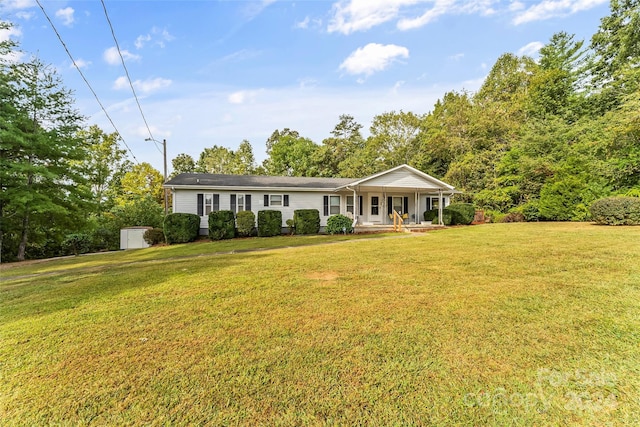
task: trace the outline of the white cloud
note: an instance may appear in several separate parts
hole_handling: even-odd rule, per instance
[[[307,29],[309,25],[310,21],[310,20],[309,16],[306,16],[305,19],[299,22],[297,22],[294,24],[294,28],[299,29]]]
[[[409,50],[405,47],[391,44],[385,45],[374,43],[370,43],[365,46],[356,50],[340,65],[340,69],[345,70],[348,74],[357,75],[362,74],[368,76],[374,73],[385,69],[399,58],[409,58]]]
[[[167,42],[173,41],[176,38],[165,29],[161,29],[153,26],[149,33],[143,35],[139,35],[134,43],[137,49],[141,49],[150,42],[154,45],[159,47],[164,48]]]
[[[139,80],[133,81],[134,89],[138,92],[143,94],[147,94],[169,86],[172,84],[172,81],[168,79],[158,78],[153,78],[155,79]],[[128,80],[125,76],[121,76],[114,81],[113,88],[115,90],[121,90],[130,88]]]
[[[302,79],[298,79],[298,86],[302,89],[312,87],[314,87],[318,85],[318,81],[316,79],[312,78],[300,78]]]
[[[248,2],[243,10],[244,14],[248,20],[251,20],[258,16],[265,9],[270,5],[276,2],[278,0],[262,0],[257,2]]]
[[[228,95],[227,100],[229,103],[238,105],[248,103],[253,103],[262,90],[241,90],[232,93]]]
[[[67,8],[57,10],[55,13],[56,18],[57,18],[62,21],[63,25],[67,26],[71,26],[74,22],[74,9],[70,7],[65,7]]]
[[[525,4],[518,0],[517,0],[510,2],[509,9],[510,11],[515,12],[525,9]]]
[[[544,0],[539,3],[532,6],[516,15],[513,20],[513,25],[518,25],[529,22],[549,19],[554,17],[570,15],[582,11],[587,10],[607,2],[609,0]]]
[[[340,0],[332,5],[332,17],[327,28],[328,32],[337,32],[348,34],[358,31],[365,31],[375,26],[388,22],[398,20],[397,29],[404,31],[419,28],[432,22],[440,16],[447,14],[478,14],[484,16],[497,13],[491,6],[499,0],[368,0]],[[405,17],[411,13],[414,17]],[[416,10],[421,12],[416,16]]]
[[[335,3],[332,7],[333,16],[327,28],[328,32],[339,32],[345,34],[349,34],[353,32],[367,30],[373,27],[395,19],[398,15],[401,7],[407,5],[412,5],[422,0],[342,0]]]
[[[12,27],[5,30],[0,30],[0,42],[5,42],[10,40],[14,38],[22,36],[22,32],[16,27]],[[10,52],[6,55],[0,55],[0,59],[13,63],[20,62],[25,56],[24,52],[14,51],[16,50]]]
[[[12,12],[17,10],[28,9],[37,6],[35,0],[2,0],[0,3],[0,11]]]
[[[110,65],[117,65],[121,63],[121,59],[117,49],[115,46],[109,48],[104,51],[103,55],[103,59]],[[126,50],[121,50],[121,54],[125,61],[130,60],[139,60],[141,56],[133,54]]]
[[[147,34],[148,35],[142,35],[138,36],[134,44],[137,49],[142,49],[140,48],[144,47],[145,43],[151,40],[151,35]]]
[[[75,58],[75,62],[79,69],[80,68],[88,68],[92,63],[91,61],[87,61],[80,58],[76,59]]]
[[[399,90],[406,82],[404,81],[397,81],[394,85],[392,89],[392,93],[395,95],[397,95]]]
[[[452,12],[455,5],[455,0],[436,0],[434,6],[419,17],[411,19],[401,19],[398,23],[398,28],[401,30],[408,30],[418,28],[433,22],[436,18],[447,13]]]
[[[538,54],[539,50],[544,46],[544,43],[537,41],[529,43],[528,44],[522,47],[518,50],[518,55],[534,56]]]
[[[27,21],[31,20],[35,15],[35,13],[34,12],[20,11],[16,13],[16,17],[17,17],[20,19]]]
[[[450,60],[457,61],[461,60],[466,55],[463,53],[459,53],[452,55],[448,57]]]

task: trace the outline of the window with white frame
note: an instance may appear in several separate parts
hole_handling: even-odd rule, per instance
[[[202,198],[203,202],[202,212],[203,216],[208,216],[211,212],[220,210],[219,203],[219,194],[205,193]]]
[[[267,207],[283,207],[281,206],[288,207],[289,205],[289,195],[285,194],[265,194],[264,197],[264,206]]]
[[[346,199],[346,212],[348,212],[352,214],[355,214],[354,197],[355,196],[347,196]]]
[[[251,195],[247,194],[230,194],[230,210],[235,213],[240,212],[246,210],[251,210]]]
[[[336,215],[341,213],[340,207],[341,203],[341,196],[337,195],[324,195],[323,198],[323,212],[324,216]]]
[[[427,197],[426,200],[426,210],[438,209],[439,203],[439,197]]]
[[[330,196],[329,199],[329,211],[330,215],[340,214],[340,196]]]

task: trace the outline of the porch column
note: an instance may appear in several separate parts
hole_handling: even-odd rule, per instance
[[[442,189],[439,189],[438,192],[439,201],[438,202],[438,217],[439,223],[440,225],[444,225],[443,222],[443,204]]]
[[[414,194],[415,194],[414,206],[415,216],[415,223],[418,224],[420,223],[419,214],[419,194],[417,189]]]
[[[355,187],[353,190],[353,208],[354,224],[358,224],[359,210],[360,206],[359,206],[357,194]]]

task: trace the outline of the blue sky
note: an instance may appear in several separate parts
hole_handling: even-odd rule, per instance
[[[395,109],[426,114],[446,91],[477,90],[497,58],[507,52],[537,56],[537,51],[556,32],[565,31],[587,41],[597,29],[601,18],[609,14],[607,0],[361,0],[307,1],[303,0],[217,1],[105,0],[106,8],[153,139],[167,139],[169,161],[181,152],[196,158],[205,147],[219,145],[235,149],[244,138],[251,142],[258,163],[265,158],[265,141],[274,130],[289,127],[320,144],[337,123],[340,114],[351,114],[363,127],[366,136],[373,116]],[[138,161],[148,161],[162,172],[162,156],[157,147],[144,139],[150,137],[127,80],[100,0],[71,1],[40,0],[42,5]],[[96,124],[109,133],[115,131],[75,68],[35,0],[0,0],[0,17],[17,25],[11,34],[0,34],[0,38],[10,37],[19,42],[25,56],[37,54],[41,60],[56,67],[66,87],[74,91],[77,109],[88,118],[87,124]]]

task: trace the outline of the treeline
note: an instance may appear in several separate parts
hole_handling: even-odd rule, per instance
[[[541,50],[538,60],[506,53],[498,59],[478,92],[446,92],[429,113],[394,111],[377,115],[370,126],[368,138],[362,135],[363,126],[348,115],[342,115],[328,137],[318,144],[291,129],[276,130],[266,142],[267,159],[257,166],[250,143],[244,140],[236,150],[215,146],[205,149],[197,160],[184,153],[172,160],[174,173],[191,172],[341,177],[362,177],[406,162],[463,190],[461,200],[496,213],[517,212],[529,220],[589,220],[589,207],[595,199],[613,194],[640,195],[640,0],[613,0],[610,14],[602,19],[598,30],[587,43],[560,31]],[[0,68],[0,250],[3,262],[117,248],[120,227],[139,225],[159,227],[163,219],[162,175],[147,163],[133,164],[120,147],[118,134],[109,134],[94,126],[88,128],[54,69],[35,58],[25,63],[1,62]],[[0,42],[0,57],[4,57],[17,47],[10,41]],[[0,22],[0,28],[8,29],[12,24]]]
[[[406,163],[446,181],[465,193],[459,198],[496,213],[518,212],[529,220],[589,220],[588,206],[596,199],[613,194],[640,196],[640,31],[639,2],[627,0],[611,2],[611,14],[601,20],[601,25],[588,44],[564,32],[556,33],[540,51],[538,60],[506,53],[497,60],[480,89],[476,93],[448,92],[438,101],[431,112],[424,114],[400,111],[387,112],[374,117],[367,139],[362,136],[362,126],[349,115],[342,115],[330,136],[318,144],[290,129],[276,130],[266,142],[268,158],[258,167],[254,163],[250,144],[245,140],[237,152],[216,146],[205,150],[196,161],[185,153],[173,160],[174,172],[246,173],[299,176],[360,177]]]
[[[119,146],[118,134],[107,134],[95,126],[84,128],[85,120],[74,107],[74,100],[53,68],[34,58],[26,62],[13,62],[0,59],[0,170],[0,253],[2,262],[55,256],[83,252],[119,248],[119,228],[127,226],[140,225],[161,226],[163,219],[162,175],[147,163],[133,164]],[[0,58],[6,58],[18,48],[11,40],[0,42]],[[10,23],[0,22],[0,30],[11,28]]]

